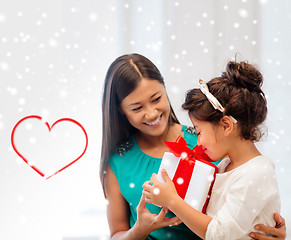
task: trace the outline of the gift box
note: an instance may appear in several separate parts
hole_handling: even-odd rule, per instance
[[[161,170],[165,169],[172,180],[180,197],[184,199],[190,206],[201,212],[205,213],[211,192],[212,187],[215,180],[215,176],[218,170],[216,166],[209,161],[211,161],[202,148],[198,146],[192,149],[188,148],[185,139],[180,136],[175,142],[164,142],[171,152],[166,152],[163,157],[158,173],[157,179],[162,182],[164,181],[161,175]]]

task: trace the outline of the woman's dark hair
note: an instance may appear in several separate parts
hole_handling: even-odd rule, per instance
[[[100,176],[103,189],[104,191],[104,180],[109,160],[111,154],[116,153],[116,150],[119,144],[137,131],[128,121],[126,117],[120,112],[120,105],[123,99],[127,97],[132,91],[136,89],[143,77],[151,80],[155,80],[165,86],[163,78],[158,69],[150,60],[143,56],[138,54],[130,54],[118,57],[110,66],[107,72],[105,79],[102,106],[102,126],[103,126],[101,155],[100,168]],[[170,111],[169,124],[178,123],[179,122],[170,104]]]
[[[193,89],[187,92],[185,101],[181,108],[188,110],[189,115],[194,117],[199,120],[204,121],[209,121],[215,124],[217,124],[224,115],[232,116],[237,120],[241,130],[241,138],[248,140],[257,141],[261,138],[262,134],[261,130],[258,126],[266,120],[267,110],[267,104],[265,96],[261,88],[263,81],[263,77],[259,70],[252,65],[246,62],[229,61],[226,67],[226,71],[222,73],[221,77],[214,78],[207,83],[210,93],[214,95],[225,109],[224,114],[214,108],[200,89]]]

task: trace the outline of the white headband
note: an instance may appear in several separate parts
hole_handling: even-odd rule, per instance
[[[213,107],[218,110],[224,113],[225,109],[224,108],[220,103],[210,92],[206,83],[201,79],[199,79],[199,86],[201,91],[207,98]],[[237,120],[231,116],[228,116],[232,119],[233,123],[237,123]]]

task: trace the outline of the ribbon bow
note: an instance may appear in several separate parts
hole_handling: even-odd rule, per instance
[[[204,151],[202,147],[196,145],[192,150],[187,147],[187,143],[183,137],[179,136],[175,142],[168,142],[162,141],[176,157],[182,157],[178,165],[174,176],[172,180],[179,196],[184,199],[187,191],[195,164],[195,161],[198,160],[208,164],[212,160],[208,156]]]
[[[163,142],[176,157],[180,157],[183,159],[190,161],[195,161],[195,159],[196,159],[203,162],[210,162],[212,161],[205,152],[202,146],[200,146],[196,145],[191,151],[191,149],[187,147],[187,143],[183,137],[179,136],[176,140],[175,142],[169,142],[163,141]]]

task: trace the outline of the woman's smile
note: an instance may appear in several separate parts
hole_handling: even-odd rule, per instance
[[[156,126],[160,125],[160,123],[162,119],[162,113],[156,120],[149,122],[144,122],[144,124],[150,127],[158,127]]]

